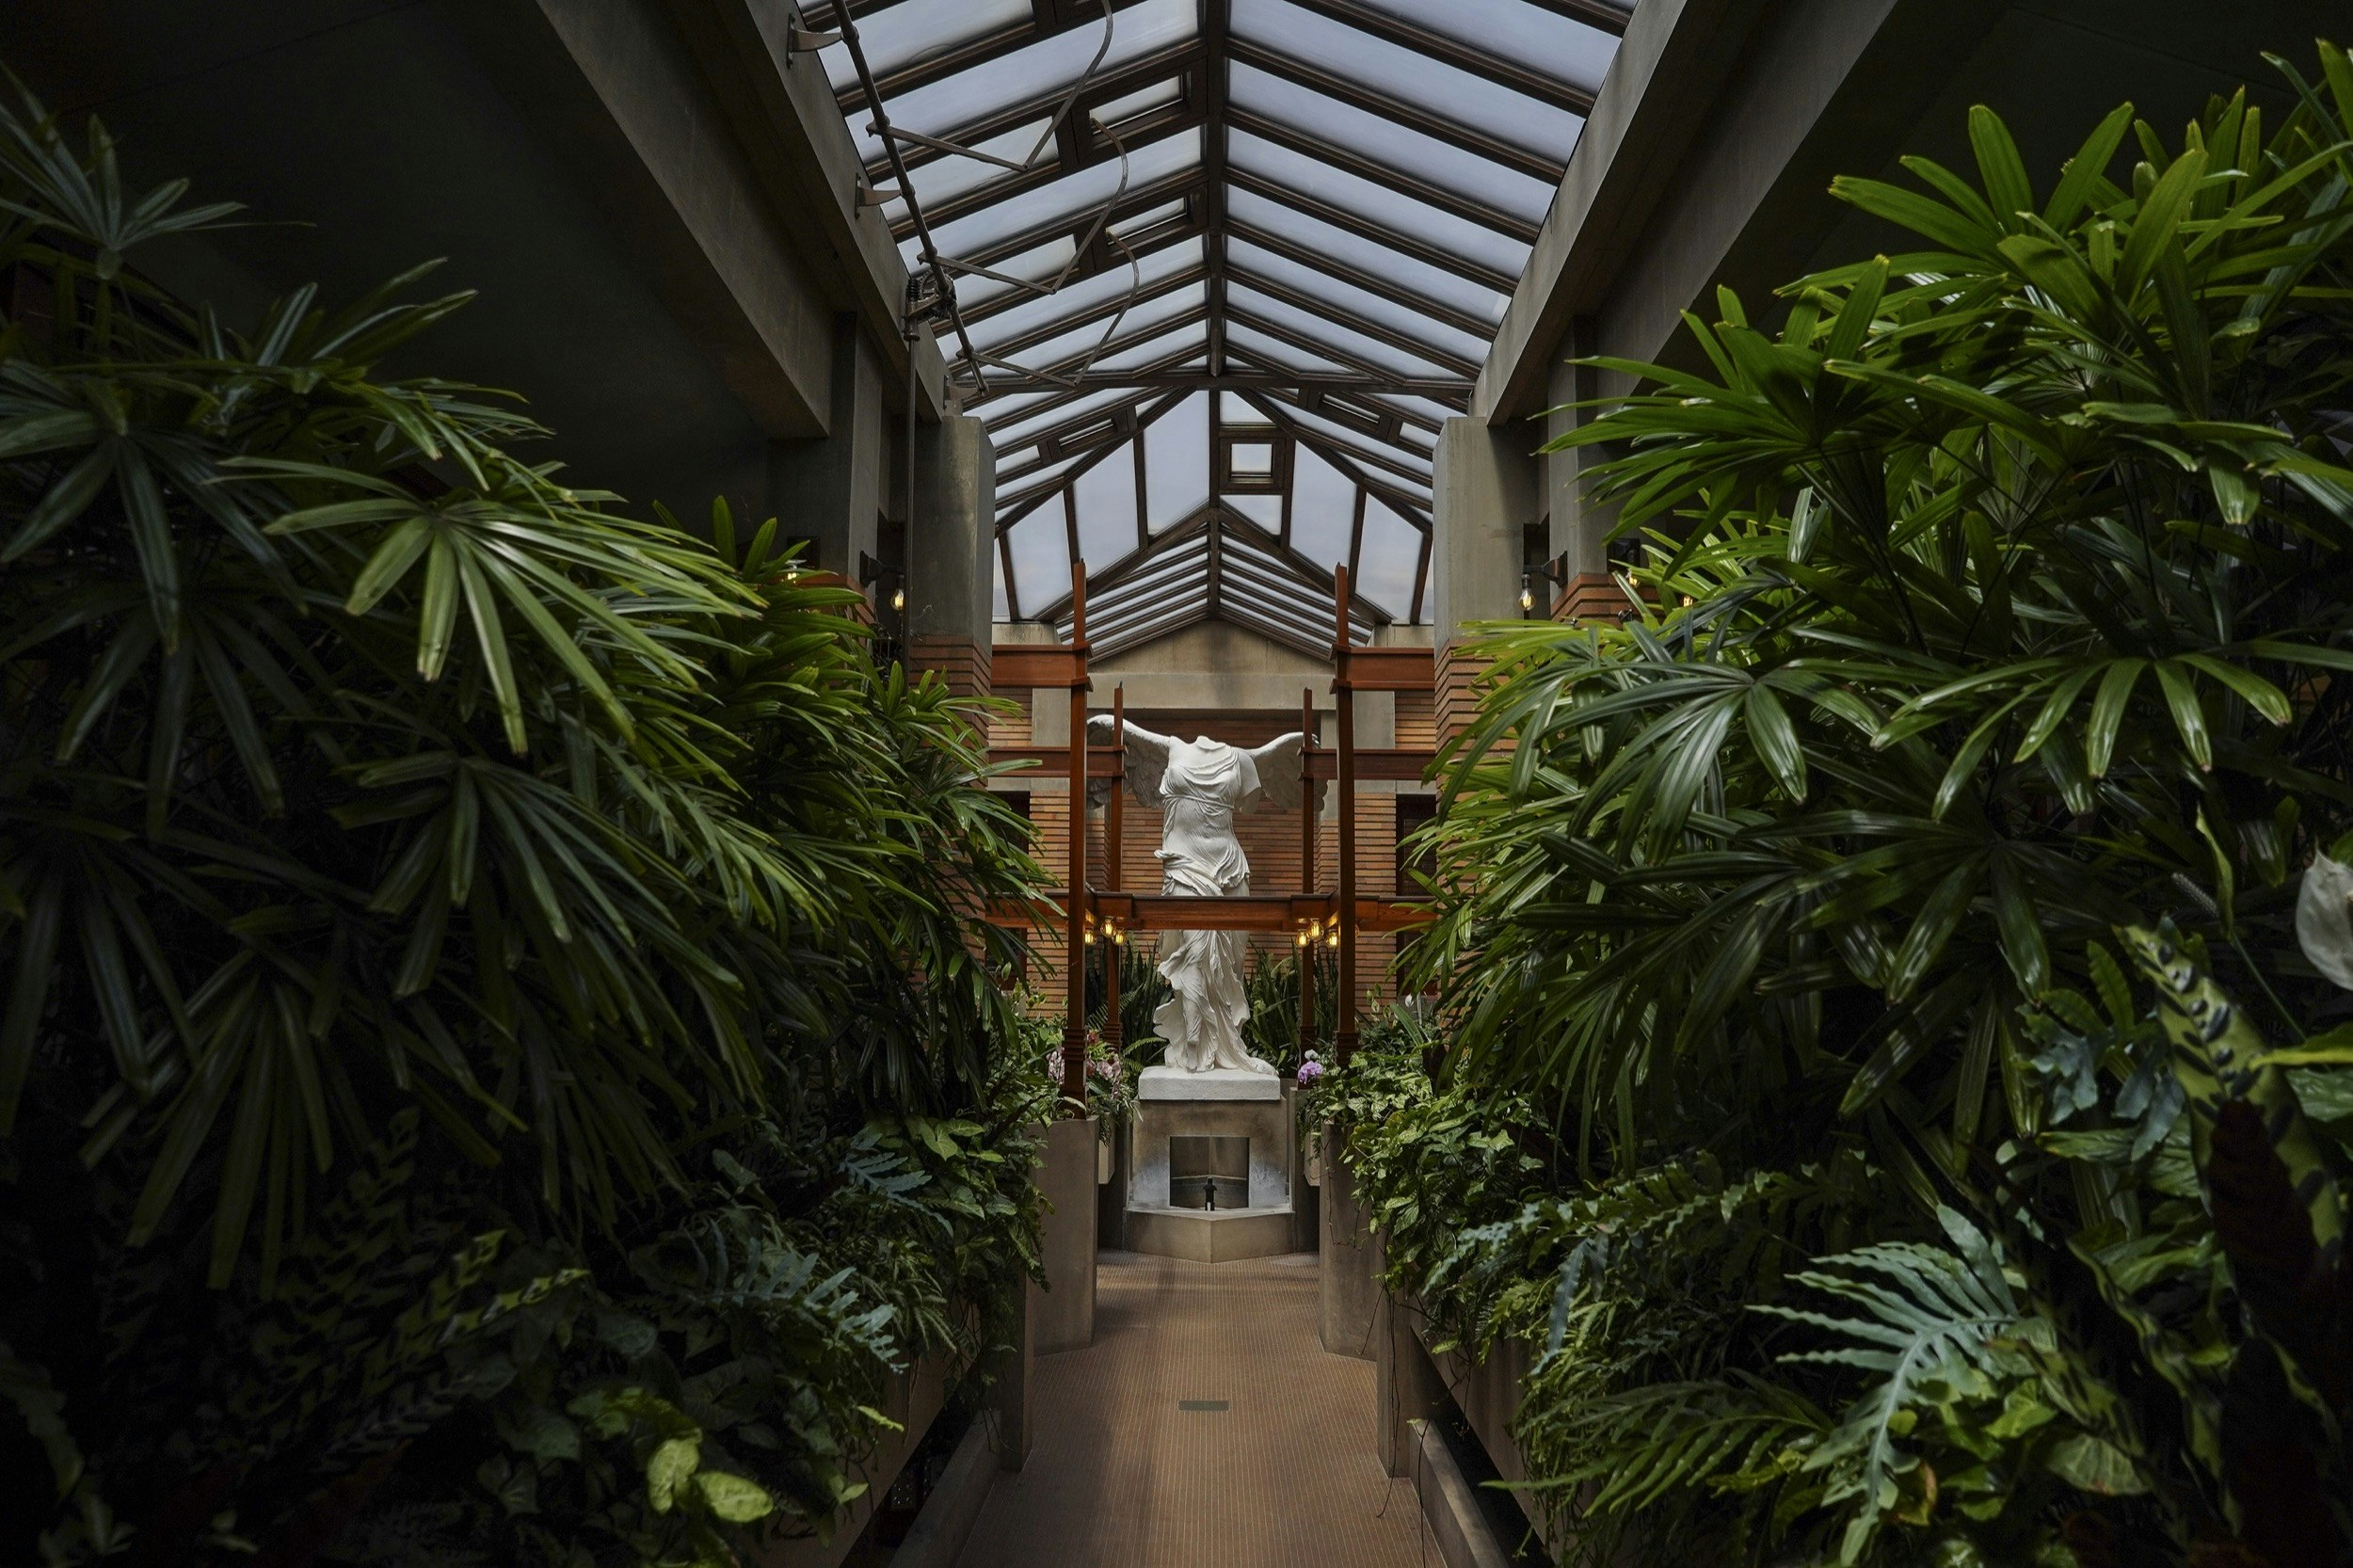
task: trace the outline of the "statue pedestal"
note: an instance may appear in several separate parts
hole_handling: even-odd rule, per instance
[[[1208,1262],[1278,1255],[1291,1249],[1294,1117],[1282,1080],[1273,1075],[1223,1069],[1196,1073],[1160,1066],[1144,1070],[1140,1079],[1127,1213],[1128,1246],[1136,1251]]]

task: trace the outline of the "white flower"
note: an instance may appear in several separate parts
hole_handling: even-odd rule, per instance
[[[2341,988],[2353,990],[2353,866],[2339,863],[2319,854],[2302,877],[2297,906],[2297,936],[2303,953],[2327,979]]]

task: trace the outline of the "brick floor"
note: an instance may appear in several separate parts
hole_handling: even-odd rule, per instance
[[[1425,1544],[1411,1483],[1385,1478],[1372,1448],[1373,1368],[1369,1362],[1324,1353],[1317,1343],[1317,1272],[1313,1254],[1215,1265],[1108,1252],[1101,1255],[1095,1344],[1037,1361],[1038,1437],[1023,1471],[1000,1476],[960,1560],[961,1568],[1025,1568],[1047,1564],[1091,1568],[1407,1568],[1437,1560]],[[1224,1400],[1224,1411],[1181,1407]]]

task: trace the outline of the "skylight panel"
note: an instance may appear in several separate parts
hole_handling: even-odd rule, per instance
[[[1227,132],[1229,162],[1281,187],[1308,196],[1397,234],[1416,238],[1503,275],[1516,277],[1525,266],[1529,248],[1505,235],[1237,128]]]
[[[1541,220],[1554,194],[1553,185],[1469,152],[1237,60],[1230,66],[1229,101],[1235,107],[1258,113],[1281,124],[1529,223]]]
[[[1292,407],[1286,409],[1287,415],[1300,425],[1348,450],[1367,456],[1369,460],[1379,460],[1402,466],[1426,482],[1433,476],[1433,467],[1429,457],[1419,450],[1400,447],[1377,440],[1359,431],[1304,408]]]
[[[1227,193],[1228,223],[1259,230],[1275,239],[1393,283],[1402,291],[1497,325],[1510,303],[1508,296],[1248,190],[1236,188]]]
[[[1332,567],[1347,561],[1353,525],[1356,485],[1312,450],[1303,445],[1294,450],[1290,530],[1291,547],[1320,566]]]
[[[909,176],[919,200],[927,204],[944,203],[1008,174],[1000,166],[977,158],[949,154],[909,167]],[[1048,122],[1042,120],[974,144],[976,150],[1018,162],[1036,149]],[[1055,145],[1048,137],[1037,159],[1037,166],[1051,166],[1056,160]],[[904,200],[891,202],[885,211],[894,224],[905,216]]]
[[[1123,121],[1178,102],[1183,96],[1182,78],[1173,76],[1153,83],[1144,88],[1096,106],[1089,112],[1098,124],[1115,128]]]
[[[1228,493],[1220,497],[1219,504],[1272,536],[1279,533],[1282,520],[1283,497],[1275,494],[1249,494]]]
[[[1481,132],[1528,152],[1565,162],[1582,127],[1581,118],[1452,66],[1280,0],[1234,0],[1232,25],[1237,36],[1349,81],[1402,105],[1419,106],[1470,131]]]
[[[1028,250],[989,264],[990,273],[1040,284],[1058,275],[1077,255],[1073,237],[1062,233]],[[1005,293],[1017,292],[1016,285],[974,274],[955,274],[953,284],[960,308],[975,308]],[[919,246],[912,239],[901,248],[913,271]]]
[[[1209,393],[1196,392],[1144,428],[1147,526],[1156,534],[1194,515],[1209,502]]]
[[[1235,280],[1228,283],[1227,297],[1233,306],[1266,323],[1271,328],[1289,330],[1331,352],[1402,376],[1446,378],[1458,373],[1337,322],[1304,310]]]
[[[946,78],[898,95],[885,104],[893,122],[928,136],[952,138],[957,130],[1024,104],[1049,102],[1079,79],[1104,48],[1103,22],[1090,22]],[[1097,72],[1109,72],[1153,54],[1190,41],[1197,33],[1197,0],[1145,0],[1112,13],[1112,40]],[[867,115],[854,111],[850,125],[863,159],[870,162],[881,154],[880,138],[866,134]]]
[[[1093,393],[1043,410],[1029,418],[1010,421],[1001,426],[991,426],[992,440],[1017,442],[1037,431],[1084,419],[1091,415],[1110,410],[1134,400],[1139,394],[1136,389],[1119,388]],[[993,402],[983,406],[984,418],[997,405]],[[1037,398],[1049,401],[1053,394],[1050,391]],[[1008,460],[1000,456],[1000,470]]]
[[[943,255],[971,256],[1024,232],[1082,217],[1123,190],[1121,162],[1113,158],[1069,173],[1046,184],[1007,197],[935,231],[935,240]],[[1168,136],[1132,150],[1127,161],[1124,191],[1132,192],[1200,165],[1200,134],[1197,128]]]
[[[1095,567],[1105,567],[1131,552],[1138,545],[1135,444],[1131,441],[1122,444],[1078,476],[1071,488],[1081,556]]]
[[[1286,285],[1310,296],[1343,317],[1358,318],[1477,364],[1487,352],[1489,342],[1436,321],[1398,303],[1239,238],[1228,240],[1227,254],[1230,264],[1243,267],[1268,282]]]
[[[1172,357],[1190,347],[1205,344],[1207,340],[1206,324],[1197,322],[1181,329],[1153,338],[1121,352],[1106,356],[1097,361],[1095,368],[1102,372],[1136,370]]]
[[[1206,284],[1193,283],[1129,308],[1114,328],[1109,312],[1008,358],[1028,368],[1045,369],[1085,358],[1105,342],[1107,328],[1113,342],[1157,328],[1206,305]],[[1128,362],[1123,357],[1116,364],[1111,358],[1099,362],[1100,368],[1116,369]]]
[[[879,80],[927,59],[936,58],[993,33],[1006,32],[1031,20],[1030,0],[901,0],[895,4],[856,20],[859,40],[872,69]],[[834,44],[822,52],[830,83],[839,90],[857,80],[847,44]]]
[[[1414,584],[1418,572],[1426,536],[1379,498],[1368,494],[1359,562],[1352,583],[1355,590],[1398,619],[1404,619],[1410,614]]]
[[[1106,318],[1134,288],[1148,288],[1202,264],[1202,240],[1196,238],[1146,254],[1130,266],[1121,265],[1070,283],[1052,295],[1034,296],[970,327],[974,342],[985,349],[1051,323],[1090,317]]]
[[[1070,583],[1070,561],[1064,516],[1060,505],[1043,507],[1013,526],[1005,536],[1014,571],[1014,584],[1026,613],[1032,616],[1067,594]]]
[[[1520,0],[1449,0],[1434,5],[1425,0],[1358,0],[1363,5],[1447,36],[1497,58],[1530,65],[1547,76],[1590,93],[1599,90],[1619,42],[1611,33]]]

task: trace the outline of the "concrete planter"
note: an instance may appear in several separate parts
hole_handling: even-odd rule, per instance
[[[1032,1286],[1036,1354],[1048,1354],[1084,1347],[1092,1343],[1095,1313],[1099,1188],[1096,1178],[1099,1142],[1096,1118],[1057,1120],[1047,1127],[1044,1155],[1035,1177],[1049,1206],[1043,1226],[1041,1250],[1048,1282],[1043,1292]]]

